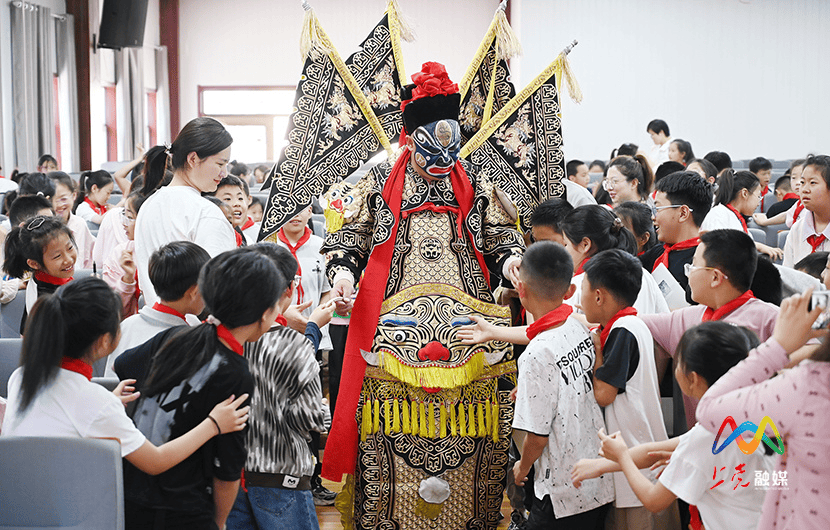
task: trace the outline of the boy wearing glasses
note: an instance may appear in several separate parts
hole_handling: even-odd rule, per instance
[[[686,171],[667,175],[656,184],[656,192],[654,201],[653,216],[657,238],[663,244],[654,247],[640,256],[643,267],[653,272],[661,265],[665,266],[682,288],[687,290],[688,282],[684,272],[684,266],[691,262],[698,244],[700,227],[712,204],[712,185],[694,172]]]
[[[757,253],[753,239],[740,231],[724,229],[707,232],[700,236],[700,242],[695,249],[691,263],[684,264],[692,299],[700,305],[683,308],[664,314],[641,316],[653,336],[656,348],[673,357],[681,337],[686,330],[703,322],[721,320],[749,328],[763,343],[771,336],[778,314],[778,307],[755,298],[750,288],[757,265]],[[686,426],[694,426],[697,400],[684,395]],[[686,431],[675,424],[675,435]],[[657,373],[662,373],[659,365]]]

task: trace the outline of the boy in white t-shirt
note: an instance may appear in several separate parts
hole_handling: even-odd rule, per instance
[[[640,287],[642,266],[635,257],[621,250],[615,249],[597,253],[585,266],[580,302],[587,319],[600,324],[599,333],[601,352],[598,352],[593,381],[595,397],[599,405],[605,408],[605,417],[609,432],[620,432],[627,443],[634,445],[667,440],[667,435],[661,411],[652,335],[633,307]],[[676,503],[656,514],[647,510],[637,498],[622,473],[614,473],[615,507],[610,513],[608,528],[635,530],[649,530],[653,528],[675,528],[680,524]],[[656,480],[656,472],[644,474],[650,481]]]
[[[522,305],[536,319],[526,332],[531,341],[520,359],[513,427],[527,432],[520,459],[513,468],[516,485],[523,486],[532,465],[535,472],[535,497],[525,528],[529,530],[548,528],[598,529],[602,527],[609,503],[614,499],[613,484],[610,477],[603,477],[577,490],[570,481],[570,468],[581,458],[592,458],[600,448],[595,432],[604,426],[601,412],[593,395],[592,372],[595,360],[594,346],[586,328],[571,315],[573,309],[562,301],[573,294],[574,287],[570,285],[573,268],[573,261],[562,246],[549,242],[540,242],[531,246],[523,256],[517,288]]]

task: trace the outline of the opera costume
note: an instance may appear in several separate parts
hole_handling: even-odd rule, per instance
[[[324,476],[351,475],[337,501],[346,523],[358,528],[495,528],[499,521],[508,461],[513,408],[507,396],[515,383],[516,369],[509,344],[498,341],[466,346],[457,338],[458,327],[471,323],[474,314],[498,325],[509,325],[509,309],[493,304],[491,277],[497,280],[519,261],[525,244],[517,228],[517,212],[511,201],[485,177],[472,173],[467,162],[457,159],[462,138],[458,122],[460,95],[441,64],[427,63],[402,92],[403,119],[407,145],[395,162],[377,165],[354,185],[342,181],[327,192],[329,231],[322,249],[327,258],[327,273],[332,285],[344,279],[355,281],[363,275],[351,322],[337,407],[324,461]]]

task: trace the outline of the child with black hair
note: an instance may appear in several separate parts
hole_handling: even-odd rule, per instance
[[[102,170],[96,171],[86,171],[81,174],[79,182],[79,187],[80,191],[74,205],[74,213],[86,221],[100,225],[103,218],[109,208],[108,202],[114,186],[114,181],[111,174],[108,171]]]
[[[599,344],[593,377],[593,391],[598,404],[603,408],[609,433],[619,431],[628,444],[639,444],[664,441],[668,438],[662,416],[652,336],[632,305],[637,298],[642,278],[642,266],[635,257],[619,249],[599,252],[586,264],[580,303],[588,321],[599,323]],[[607,528],[627,529],[676,528],[680,519],[675,505],[654,514],[645,509],[621,474],[614,474],[615,495],[614,509],[610,513]],[[657,477],[652,473],[646,476],[651,482]]]
[[[80,255],[80,268],[87,269],[93,268],[93,253],[97,242],[95,237],[90,231],[86,221],[71,211],[76,200],[75,183],[69,175],[63,172],[56,171],[48,174],[55,187],[55,192],[52,198],[52,205],[56,215],[62,219],[72,232]]]
[[[127,199],[123,199],[119,204],[110,208],[100,224],[96,237],[95,245],[93,249],[93,259],[99,270],[103,268],[104,262],[116,246],[127,243],[128,239],[124,221],[124,207]],[[124,195],[127,198],[136,193],[141,194],[140,190],[143,186],[143,175],[137,175],[133,179]]]
[[[712,201],[712,184],[702,178],[696,172],[687,171],[670,174],[656,184],[653,220],[658,239],[662,244],[645,252],[640,258],[644,268],[654,273],[661,265],[667,268],[682,289],[686,289],[688,282],[684,272],[684,266],[691,262],[696,248],[699,243],[700,226],[710,210]]]
[[[742,528],[755,529],[760,518],[764,492],[760,487],[736,487],[754,479],[755,473],[773,474],[776,459],[759,450],[747,455],[732,447],[713,455],[712,449],[713,435],[698,422],[686,434],[667,440],[637,445],[619,432],[608,436],[601,432],[603,458],[579,461],[570,475],[577,488],[589,483],[595,478],[612,472],[628,483],[648,511],[657,512],[672,504],[678,498],[694,506],[705,528],[713,529]],[[678,347],[675,375],[683,393],[698,400],[731,368],[747,356],[759,342],[750,330],[723,322],[705,322],[685,331]],[[742,469],[753,475],[739,479],[733,489],[732,482],[716,487],[719,479],[726,479]],[[654,471],[669,461],[656,482],[644,478],[644,470]]]
[[[614,211],[621,220],[626,228],[634,234],[637,244],[637,256],[640,256],[658,244],[652,219],[653,215],[652,209],[645,204],[639,202],[627,201],[615,207]]]
[[[582,160],[569,160],[566,165],[566,175],[569,180],[587,189],[590,181],[588,167]]]
[[[692,171],[699,174],[703,178],[712,184],[715,184],[718,176],[718,172],[715,166],[708,160],[702,158],[691,160],[691,162],[686,166],[687,171]]]
[[[12,204],[8,212],[8,217],[10,222],[13,227],[18,227],[30,219],[37,216],[43,216],[52,217],[54,213],[51,202],[43,196],[35,195],[18,197]]]
[[[251,206],[253,199],[248,182],[245,180],[241,180],[246,201],[246,210],[243,215],[245,216],[246,220],[240,228],[245,236],[249,244],[255,244],[259,235],[262,213],[260,211],[259,220],[254,220],[252,217]]]
[[[668,154],[668,160],[680,163],[685,168],[695,157],[690,142],[682,139],[674,139],[669,143]]]
[[[561,227],[561,223],[568,213],[574,209],[572,205],[564,199],[555,198],[549,199],[541,203],[535,208],[530,220],[531,224],[530,241],[532,243],[540,241],[552,241],[560,244],[564,246],[565,242]]]
[[[785,213],[799,201],[799,195],[793,191],[790,176],[785,175],[778,178],[775,183],[774,192],[777,199],[776,203],[770,206],[766,214],[765,218],[769,219]],[[762,214],[753,214],[757,224],[757,216]]]
[[[748,235],[736,230],[714,230],[700,235],[700,243],[696,248],[692,262],[685,267],[692,298],[698,305],[679,309],[666,314],[641,316],[651,332],[656,345],[667,355],[674,357],[680,339],[684,332],[701,322],[721,320],[750,328],[761,340],[766,340],[772,333],[778,314],[778,307],[755,298],[750,288],[756,270],[758,257],[754,243]],[[694,425],[696,402],[684,395],[685,420],[687,426]],[[682,426],[677,424],[682,418],[675,418],[675,433],[683,432]],[[665,366],[658,363],[658,373],[662,373]]]
[[[249,205],[248,209],[249,217],[258,225],[260,224],[263,216],[264,211],[263,204],[260,198],[256,196],[251,196]]]
[[[166,244],[151,255],[149,271],[151,279],[157,287],[159,300],[152,305],[146,305],[132,316],[125,318],[121,324],[121,340],[107,360],[105,376],[110,377],[115,376],[114,363],[120,354],[149,340],[159,333],[172,327],[187,325],[186,314],[199,315],[204,311],[205,304],[199,291],[198,282],[200,271],[210,258],[206,251],[194,243],[183,241]]]
[[[754,173],[747,171],[734,172],[729,168],[720,176],[718,189],[715,195],[714,205],[707,215],[700,228],[701,233],[717,229],[731,229],[749,233],[746,220],[756,209],[761,198],[761,183]],[[783,251],[760,242],[755,243],[758,251],[767,255],[774,260],[780,259],[783,255]]]
[[[711,151],[704,156],[704,159],[713,164],[716,168],[718,177],[727,169],[731,169],[733,167],[731,158],[728,153],[720,151]]]
[[[796,222],[804,212],[804,206],[801,201],[800,194],[803,181],[803,168],[807,159],[797,159],[792,162],[787,174],[779,178],[779,182],[787,176],[791,193],[785,193],[784,198],[779,197],[779,202],[785,199],[789,200],[789,205],[786,210],[782,207],[778,209],[779,203],[773,204],[767,213],[754,213],[754,221],[760,226],[767,226],[779,224],[786,224],[789,229]],[[775,187],[778,188],[778,180]],[[776,196],[780,195],[776,192]]]
[[[520,359],[513,428],[527,432],[520,459],[512,468],[515,484],[523,487],[532,466],[535,472],[535,496],[525,528],[529,530],[543,528],[602,528],[607,506],[614,498],[611,477],[602,477],[581,489],[573,488],[569,482],[569,470],[579,459],[593,457],[600,446],[594,432],[604,427],[601,411],[594,397],[591,373],[595,362],[594,345],[585,327],[571,315],[573,309],[562,301],[573,294],[574,288],[570,283],[574,265],[569,255],[562,247],[551,242],[540,242],[528,248],[523,257],[516,287],[523,305],[536,321],[526,330],[530,343]]]
[[[816,155],[807,158],[802,175],[801,200],[806,210],[794,223],[787,237],[784,250],[783,265],[790,268],[808,254],[822,250],[830,250],[830,187],[830,156],[824,155]]]
[[[132,417],[141,431],[161,441],[173,438],[190,428],[199,417],[227,394],[253,394],[253,381],[243,354],[243,343],[256,341],[270,328],[279,310],[277,303],[281,294],[282,280],[271,260],[254,252],[237,249],[212,258],[200,271],[199,289],[210,314],[204,323],[194,327],[179,327],[166,330],[140,346],[122,354],[115,360],[115,371],[120,378],[136,379],[142,393]],[[146,528],[163,521],[170,527],[205,528],[222,528],[236,496],[242,468],[247,456],[245,441],[248,434],[244,430],[220,437],[160,477],[152,478],[127,464],[124,473],[126,529]]]
[[[39,157],[37,164],[37,172],[48,173],[59,169],[57,161],[52,155],[48,154],[44,154]]]
[[[318,528],[312,493],[316,457],[306,443],[309,432],[321,433],[326,429],[325,410],[321,389],[314,336],[319,340],[319,328],[330,319],[334,305],[331,301],[327,311],[318,308],[310,317],[305,336],[283,325],[275,325],[256,342],[246,346],[245,353],[257,390],[252,401],[253,413],[248,438],[248,458],[245,465],[246,489],[240,491],[227,522],[228,530],[252,528]],[[293,278],[297,268],[296,261],[287,249],[271,243],[260,243],[247,248],[269,257],[282,273],[285,289],[277,305],[284,312],[291,303],[293,295]],[[268,418],[284,418],[276,424]]]
[[[761,199],[757,207],[760,212],[764,212],[765,200],[767,199],[767,195],[770,193],[769,184],[772,174],[772,163],[767,159],[763,157],[756,157],[749,162],[749,171],[756,175],[761,185]]]
[[[827,263],[830,252],[825,251],[821,251],[810,254],[794,265],[794,269],[808,274],[816,278],[821,279]]]
[[[141,207],[146,198],[139,192],[135,192],[127,198],[123,208],[118,212],[127,235],[127,241],[117,245],[111,250],[104,263],[103,270],[103,278],[126,302],[122,309],[122,318],[126,318],[136,314],[138,310],[138,301],[141,293],[138,284],[136,267],[134,259],[134,240],[135,220]]]
[[[250,229],[254,226],[254,222],[248,215],[248,206],[249,194],[247,191],[247,184],[237,176],[229,175],[222,179],[218,185],[216,191],[213,195],[222,201],[230,207],[232,214],[232,222],[236,235],[237,246],[243,246],[243,240],[248,245],[255,243],[258,235],[258,227],[255,231]]]
[[[576,304],[580,297],[584,267],[594,255],[604,250],[618,248],[634,256],[637,252],[637,245],[634,235],[624,227],[622,220],[606,208],[598,206],[586,206],[575,209],[564,218],[561,224],[565,237],[565,250],[570,254],[575,266],[573,283],[576,287]],[[643,314],[668,312],[668,307],[664,298],[655,281],[647,271],[641,267],[641,288],[634,306]]]
[[[27,317],[39,296],[54,293],[58,287],[72,280],[74,275],[77,252],[74,239],[70,230],[58,217],[38,216],[32,218],[21,226],[13,229],[6,238],[3,269],[12,277],[21,279],[29,272],[33,273],[33,277],[28,283],[26,291],[26,305],[20,325],[21,334],[23,334]]]
[[[226,394],[212,408],[197,412],[191,429],[183,430],[167,443],[156,445],[137,429],[124,412],[124,405],[141,396],[131,392],[133,380],[123,380],[111,394],[102,386],[90,382],[94,362],[107,356],[118,343],[119,300],[102,280],[90,277],[73,282],[38,300],[31,314],[29,330],[23,340],[21,356],[22,364],[9,378],[9,399],[2,427],[3,436],[114,438],[120,442],[122,456],[132,465],[150,475],[159,475],[188,458],[200,447],[218,434],[229,433],[243,429],[247,420],[248,406],[237,409],[248,397],[244,394],[234,401],[234,395]]]

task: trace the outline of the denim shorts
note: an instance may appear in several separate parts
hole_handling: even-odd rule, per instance
[[[320,530],[311,490],[292,490],[279,488],[257,487],[249,487],[247,492],[240,488],[237,498],[226,522],[226,530],[290,528],[300,530]]]

